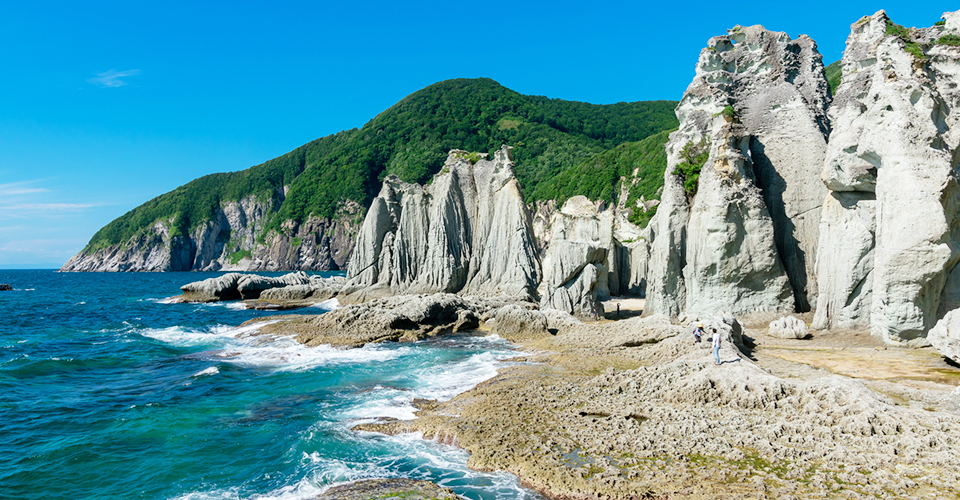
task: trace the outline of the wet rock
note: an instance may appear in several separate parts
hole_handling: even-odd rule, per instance
[[[13,289],[11,285],[7,284],[0,284],[0,291],[12,291]]]

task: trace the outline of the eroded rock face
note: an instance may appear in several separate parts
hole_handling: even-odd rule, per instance
[[[568,200],[552,222],[553,231],[550,245],[543,262],[544,278],[538,290],[541,298],[540,306],[544,309],[557,309],[576,316],[590,318],[595,312],[603,314],[603,305],[597,298],[609,297],[609,290],[607,284],[608,267],[613,237],[610,212],[600,212],[586,197],[577,196]]]
[[[453,150],[443,168],[427,186],[404,183],[394,176],[386,178],[381,191],[371,206],[358,236],[353,256],[350,261],[344,300],[359,301],[396,294],[441,292],[536,299],[536,287],[540,280],[540,262],[533,236],[530,214],[523,201],[509,155],[509,148],[505,147],[496,153],[493,161],[482,159],[473,164],[466,152]]]
[[[648,273],[647,310],[677,317],[683,310],[694,313],[724,310],[737,314],[758,311],[808,310],[817,289],[813,267],[818,235],[819,211],[825,190],[815,177],[822,164],[829,128],[825,114],[829,99],[820,56],[813,41],[804,35],[794,41],[787,35],[755,26],[730,30],[727,35],[713,38],[701,53],[696,75],[676,111],[681,124],[667,145],[668,165],[661,204],[650,226],[650,268]],[[696,184],[685,189],[683,176],[674,174],[680,164],[690,161],[697,149],[710,151]]]
[[[950,111],[960,105],[960,48],[934,44],[942,35],[960,35],[960,14],[945,13],[946,25],[911,31],[909,37],[929,47],[923,59],[907,51],[904,39],[886,33],[890,20],[882,10],[853,24],[843,59],[843,79],[830,112],[833,128],[821,178],[830,190],[823,213],[818,270],[821,291],[814,328],[869,326],[873,334],[886,342],[924,345],[926,333],[946,312],[960,306],[960,219],[960,191],[957,180],[958,116]]]

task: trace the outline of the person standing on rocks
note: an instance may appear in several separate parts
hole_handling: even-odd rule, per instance
[[[693,343],[694,344],[701,342],[702,338],[702,335],[705,333],[703,329],[703,324],[704,323],[700,322],[693,332],[695,339]]]
[[[715,365],[720,365],[719,351],[721,344],[721,335],[715,328],[711,330],[713,334],[712,340],[713,344],[713,350],[715,358]]]

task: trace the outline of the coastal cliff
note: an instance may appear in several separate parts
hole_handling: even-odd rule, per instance
[[[357,203],[343,203],[333,218],[311,217],[301,224],[291,220],[284,221],[279,230],[264,235],[268,219],[283,200],[282,192],[278,194],[268,202],[250,196],[238,202],[224,202],[215,212],[213,218],[186,234],[177,234],[173,218],[156,221],[150,228],[127,241],[75,255],[62,267],[61,271],[218,271],[336,270],[345,268],[364,212]]]

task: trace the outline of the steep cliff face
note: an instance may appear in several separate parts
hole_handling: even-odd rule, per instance
[[[363,211],[356,203],[344,203],[334,219],[309,218],[303,225],[288,221],[281,226],[281,231],[270,231],[262,242],[256,238],[264,233],[267,216],[276,209],[277,200],[264,201],[250,196],[240,201],[224,203],[211,220],[195,228],[187,235],[172,235],[173,219],[155,222],[150,231],[143,232],[122,245],[114,245],[88,253],[82,252],[73,257],[62,267],[60,271],[200,271],[245,270],[271,271],[284,270],[334,270],[344,268],[349,257]]]
[[[785,34],[754,27],[730,29],[727,35],[712,38],[700,56],[696,75],[676,111],[681,125],[667,144],[668,164],[661,203],[649,229],[651,265],[648,274],[647,311],[675,316],[684,311],[695,313],[723,310],[736,314],[761,310],[808,310],[817,293],[815,259],[820,207],[826,190],[816,177],[823,161],[829,129],[826,113],[829,97],[821,58],[813,41],[804,35],[795,41]]]
[[[361,301],[394,294],[439,292],[519,297],[530,300],[536,298],[536,287],[540,280],[540,261],[534,240],[531,217],[522,197],[509,154],[509,149],[505,146],[496,153],[493,161],[458,150],[451,151],[443,168],[427,186],[405,183],[393,176],[387,177],[377,198],[373,201],[359,233],[354,253],[348,267],[348,283],[342,295],[344,301]]]
[[[949,311],[960,306],[960,194],[957,166],[960,161],[960,116],[953,112],[960,103],[960,48],[939,42],[943,36],[960,36],[960,13],[944,13],[945,25],[912,31],[895,26],[882,10],[853,24],[842,62],[843,78],[830,113],[834,126],[821,176],[830,191],[823,212],[818,268],[821,292],[814,324],[815,328],[869,326],[874,335],[886,341],[926,344],[925,333]]]

